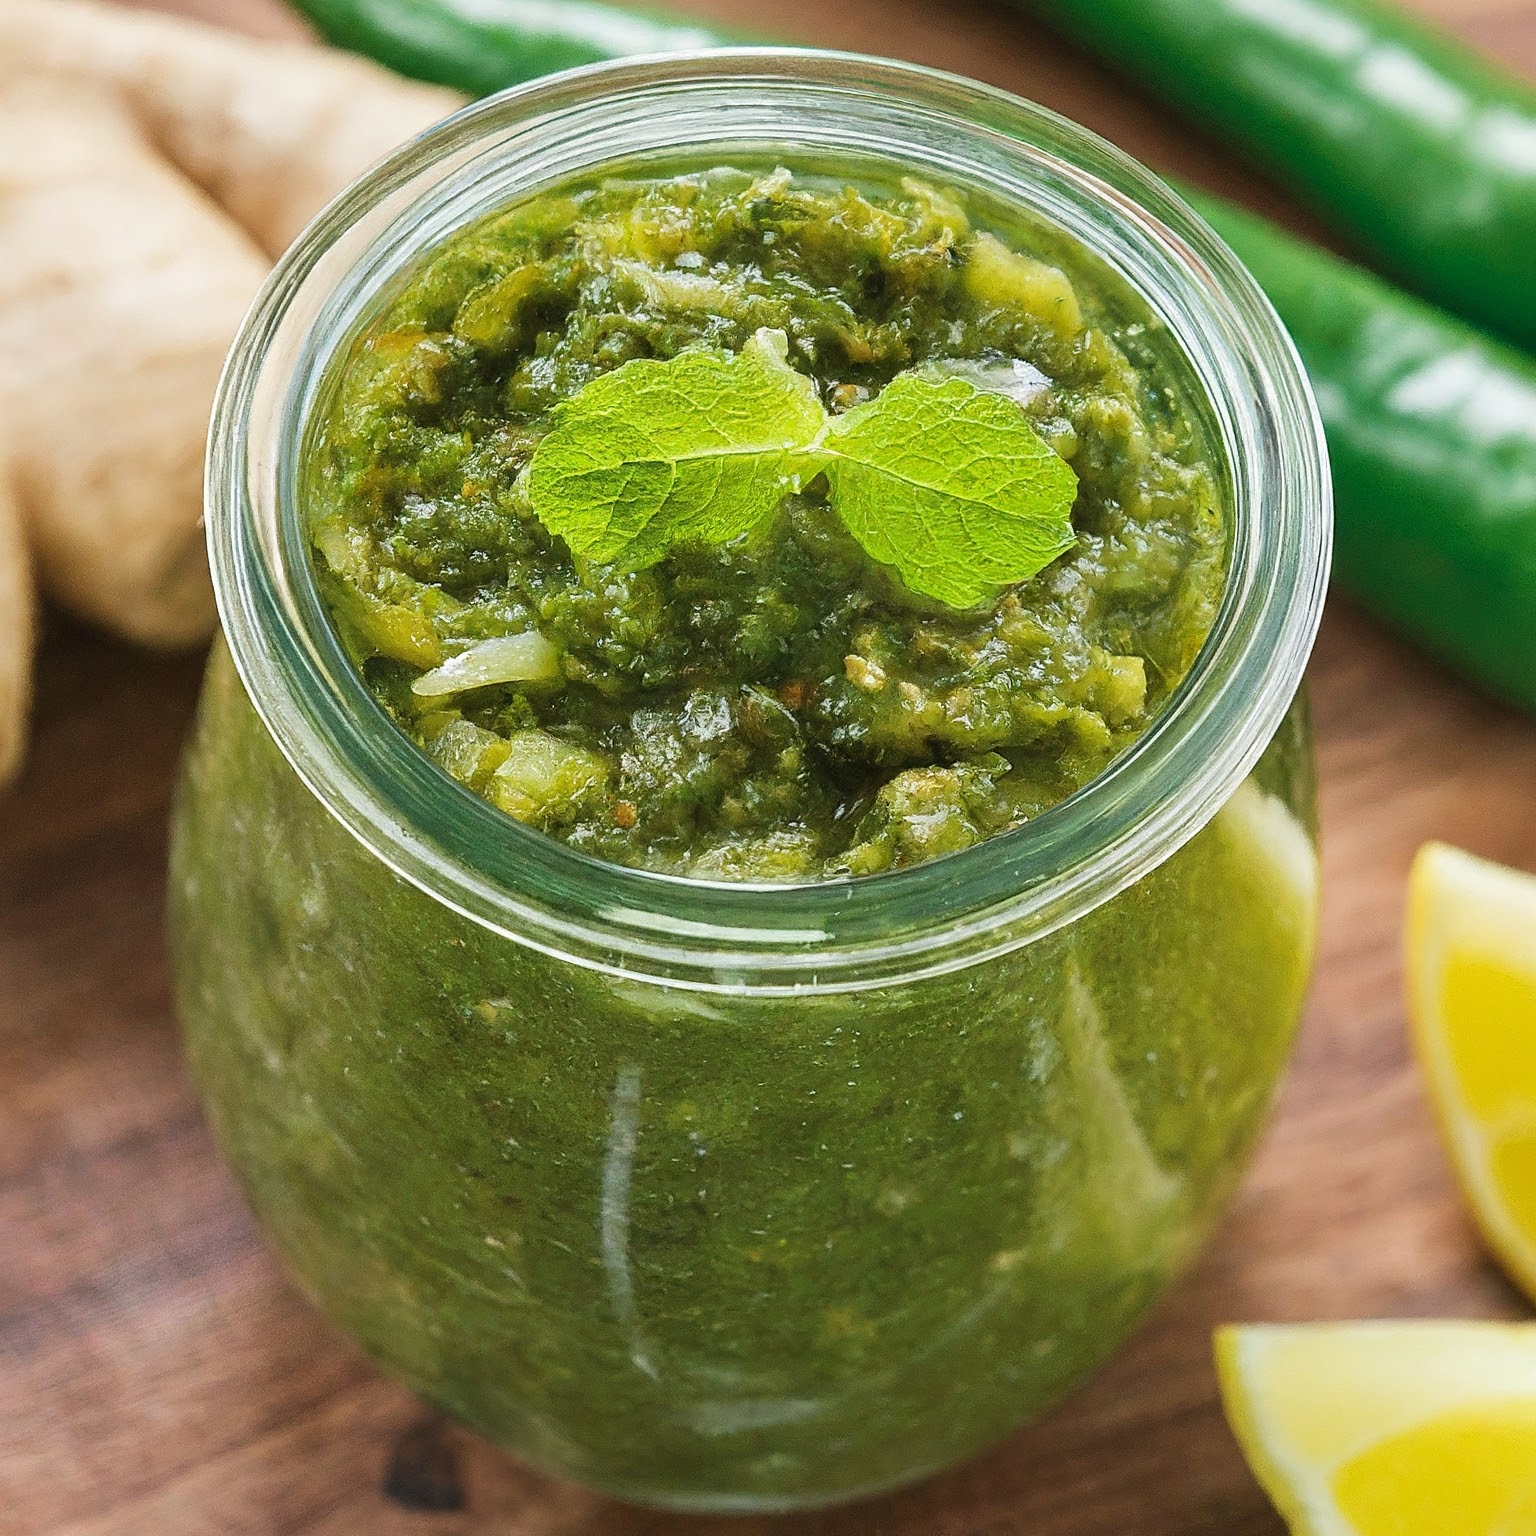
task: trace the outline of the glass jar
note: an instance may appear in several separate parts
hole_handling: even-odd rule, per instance
[[[311,1298],[423,1398],[541,1466],[622,1496],[677,1507],[748,1511],[829,1502],[904,1482],[971,1452],[1049,1406],[1109,1355],[1193,1253],[1244,1166],[1288,1051],[1308,978],[1315,924],[1314,782],[1300,682],[1319,616],[1328,560],[1329,486],[1320,429],[1295,353],[1255,285],[1221,244],[1160,182],[1084,130],[995,90],[921,69],[842,54],[741,50],[580,70],[477,104],[402,150],[342,195],[282,260],[239,337],[217,402],[207,488],[210,545],[227,646],[214,654],[175,814],[171,906],[180,1016],[215,1134],[273,1244]],[[1233,527],[1230,579],[1216,625],[1191,675],[1137,745],[1090,785],[1022,830],[926,865],[852,882],[762,887],[692,881],[597,863],[508,819],[446,777],[387,720],[343,654],[313,587],[299,495],[306,424],[323,370],[419,252],[487,210],[596,166],[702,154],[718,164],[768,146],[789,160],[876,161],[1002,200],[1071,232],[1144,294],[1196,377],[1228,460]]]

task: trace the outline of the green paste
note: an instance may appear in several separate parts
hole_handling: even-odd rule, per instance
[[[171,884],[178,1009],[212,1128],[273,1245],[303,1289],[386,1369],[438,1407],[547,1470],[638,1500],[743,1510],[825,1502],[899,1483],[977,1450],[1056,1401],[1117,1348],[1209,1230],[1254,1144],[1295,1028],[1310,966],[1316,907],[1310,747],[1300,708],[1226,809],[1154,873],[1078,921],[984,963],[871,991],[772,997],[693,992],[592,972],[484,928],[395,875],[316,800],[272,743],[221,648],[215,653],[178,803]]]
[[[1206,826],[1137,883],[1061,927],[999,927],[990,956],[855,990],[752,991],[734,971],[696,992],[614,969],[591,969],[472,919],[395,872],[305,787],[217,648],[177,802],[170,881],[178,1008],[213,1132],[289,1272],[372,1357],[433,1404],[549,1471],[660,1505],[746,1510],[817,1504],[891,1486],[977,1450],[1058,1400],[1118,1347],[1208,1231],[1253,1145],[1293,1034],[1310,965],[1317,903],[1310,740],[1299,703],[1251,776]],[[316,569],[358,663],[387,710],[449,773],[527,822],[603,858],[702,876],[827,876],[917,861],[1017,825],[1085,781],[1137,736],[1191,664],[1221,589],[1226,532],[1198,412],[1142,303],[1068,241],[910,184],[882,189],[731,171],[551,196],[458,236],[408,279],[345,366],[313,440]],[[517,479],[554,408],[603,368],[688,347],[738,348],[760,327],[779,329],[834,411],[927,359],[1003,381],[1079,476],[1076,547],[1030,582],[966,613],[915,600],[849,543],[813,485],[738,545],[682,550],[645,572],[577,568],[520,502]],[[557,659],[545,677],[422,699],[414,684],[484,640],[530,633]]]
[[[1223,585],[1227,534],[1218,464],[1183,372],[1143,301],[1075,243],[1048,229],[981,215],[957,194],[912,181],[854,186],[824,176],[724,169],[665,178],[616,179],[542,196],[457,234],[410,274],[348,358],[318,427],[311,487],[316,565],[332,611],[378,700],[443,770],[511,815],[600,859],[707,879],[814,879],[895,869],[1016,828],[1085,784],[1135,739],[1188,670],[1210,627]],[[762,327],[785,333],[790,357],[834,414],[869,399],[908,368],[944,369],[1009,396],[1078,477],[1073,548],[1032,579],[966,611],[916,596],[848,536],[816,479],[754,531],[722,546],[685,545],[644,571],[582,563],[534,517],[521,474],[558,408],[593,378],[626,362],[704,348],[734,354]],[[477,682],[476,662],[507,636],[525,636],[517,680]]]

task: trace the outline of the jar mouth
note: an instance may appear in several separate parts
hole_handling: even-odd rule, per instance
[[[998,89],[918,66],[819,50],[732,49],[652,57],[570,71],[477,102],[392,154],[325,209],[276,266],[237,338],[215,401],[206,484],[210,560],[225,636],[248,693],[277,745],[312,792],[379,859],[438,901],[526,946],[617,976],[717,992],[862,990],[950,970],[1022,945],[1077,918],[1149,873],[1205,825],[1251,770],[1291,705],[1317,630],[1328,571],[1331,494],[1321,424],[1288,335],[1251,277],[1204,222],[1148,170],[1085,129]],[[698,150],[723,163],[747,149],[862,157],[990,192],[1064,227],[1138,290],[1171,334],[1204,390],[1228,459],[1232,532],[1227,586],[1209,637],[1184,681],[1135,743],[1087,786],[1019,829],[925,864],[855,879],[772,885],[701,880],[603,863],[517,822],[448,777],[383,713],[344,652],[313,585],[298,486],[304,426],[326,363],[413,255],[490,208],[607,164]]]

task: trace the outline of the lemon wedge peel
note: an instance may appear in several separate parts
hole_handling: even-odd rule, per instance
[[[1536,1300],[1536,877],[1480,859],[1443,844],[1430,843],[1420,850],[1410,875],[1405,938],[1408,1003],[1415,1049],[1427,1081],[1442,1135],[1476,1223],[1491,1251],[1531,1299]]]
[[[1457,1533],[1473,1490],[1463,1479],[1469,1423],[1518,1443],[1525,1464],[1536,1467],[1536,1326],[1485,1322],[1381,1322],[1224,1328],[1216,1334],[1215,1349],[1224,1405],[1246,1459],[1295,1536],[1384,1536],[1409,1528]],[[1406,1525],[1391,1467],[1410,1453],[1422,1475],[1414,1480],[1434,1486],[1435,1463],[1444,1462],[1445,1511],[1429,1507],[1422,1492],[1414,1492],[1413,1524]],[[1536,1500],[1536,1480],[1507,1491],[1521,1516]],[[1493,1502],[1503,1502],[1505,1489],[1492,1488]]]

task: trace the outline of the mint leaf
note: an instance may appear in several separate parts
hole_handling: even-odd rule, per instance
[[[872,400],[833,420],[826,416],[811,381],[788,365],[785,334],[761,329],[736,356],[696,349],[667,360],[636,360],[597,378],[559,407],[525,474],[532,510],[578,557],[637,568],[654,563],[681,542],[724,543],[755,526],[804,481],[824,470],[838,515],[872,558],[895,568],[911,590],[957,607],[971,606],[1036,573],[1073,545],[1070,511],[1078,483],[1073,472],[1037,434],[1015,401],[961,378],[922,371],[900,375]]]
[[[668,360],[638,359],[596,378],[557,410],[553,428],[537,447],[527,471],[527,487],[535,515],[579,557],[638,568],[653,563],[685,539],[720,544],[756,526],[815,467],[802,456],[827,420],[811,381],[788,365],[784,333],[761,330],[734,356],[701,350],[684,352]]]
[[[872,558],[895,567],[909,589],[959,608],[993,597],[998,588],[1033,576],[1074,544],[1070,513],[1078,482],[1072,469],[1042,440],[1014,402],[957,377],[941,379],[912,372],[898,376],[878,396],[830,422],[822,446],[832,500],[843,522]]]

